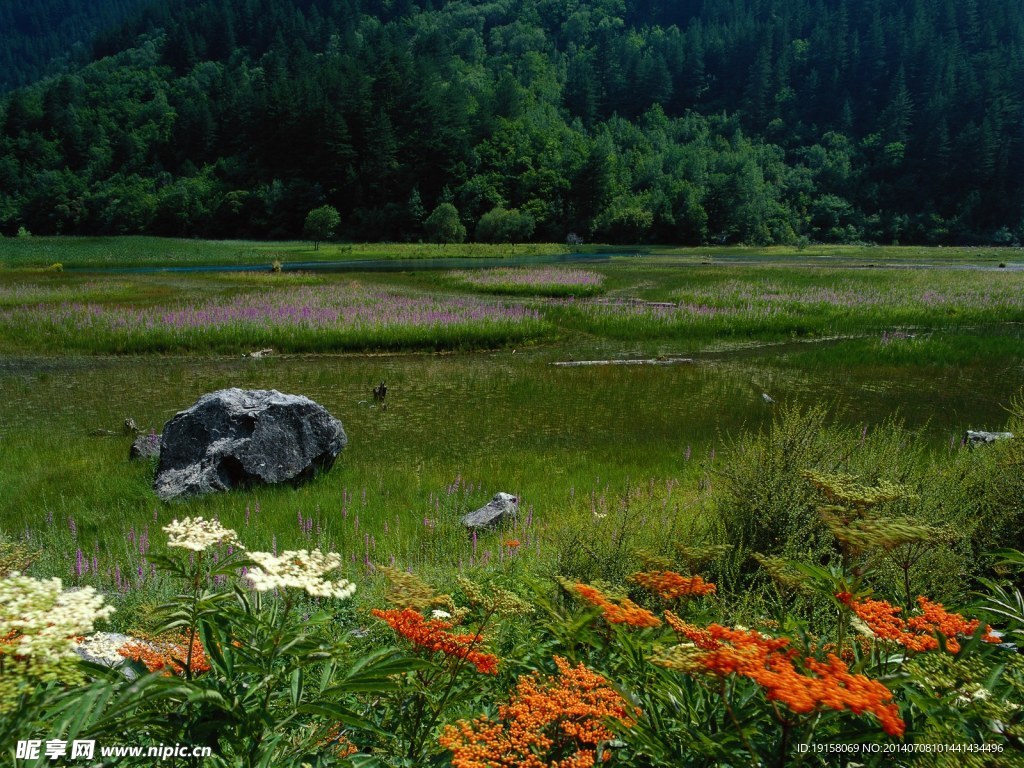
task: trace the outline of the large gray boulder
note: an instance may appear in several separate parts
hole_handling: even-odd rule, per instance
[[[204,395],[190,408],[177,414],[164,426],[160,444],[160,456],[154,487],[161,499],[167,500],[256,485],[286,482],[298,483],[328,470],[348,442],[342,424],[320,405],[303,396],[283,394],[275,390],[245,390],[233,388]]]
[[[492,529],[514,521],[518,514],[518,497],[504,492],[498,492],[488,504],[464,516],[461,520],[462,525],[470,531]]]

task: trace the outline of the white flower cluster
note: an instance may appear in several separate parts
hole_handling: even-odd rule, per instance
[[[0,637],[12,636],[9,653],[14,656],[29,657],[44,662],[56,662],[74,657],[74,637],[92,633],[95,620],[107,618],[114,612],[114,608],[103,604],[103,598],[90,586],[65,593],[60,579],[38,580],[15,572],[0,581]]]
[[[206,520],[201,517],[193,518],[189,517],[181,521],[175,520],[171,523],[163,527],[163,531],[168,534],[168,547],[182,548],[198,552],[206,550],[210,546],[220,544],[229,544],[242,549],[235,531],[224,528],[217,520]]]
[[[267,552],[250,552],[248,556],[258,565],[249,570],[246,577],[256,591],[265,591],[277,588],[293,588],[302,589],[312,596],[345,599],[352,595],[356,588],[354,584],[343,579],[335,581],[324,580],[324,575],[340,567],[343,559],[336,553],[323,553],[318,550],[283,551],[279,557]]]
[[[145,641],[135,641],[130,636],[106,632],[100,632],[86,637],[77,646],[77,654],[87,660],[110,667],[120,666],[125,660],[124,656],[118,653],[119,649],[129,642],[141,643]]]

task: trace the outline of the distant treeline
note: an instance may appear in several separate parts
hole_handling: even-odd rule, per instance
[[[1018,0],[596,0],[462,0],[159,0],[95,39],[94,63],[8,95],[0,106],[0,231],[234,237],[298,237],[309,210],[327,203],[342,212],[341,236],[360,239],[417,240],[425,237],[424,223],[439,204],[451,203],[472,238],[482,217],[498,208],[515,212],[532,239],[697,243],[887,242],[1008,244],[1024,240],[1024,7]]]

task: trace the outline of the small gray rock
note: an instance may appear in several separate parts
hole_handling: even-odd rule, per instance
[[[342,423],[320,405],[303,396],[280,393],[275,390],[245,390],[233,388],[204,395],[190,408],[177,414],[164,427],[161,438],[159,463],[153,487],[162,500],[168,500],[257,485],[287,482],[297,484],[329,470],[348,441]]]
[[[517,518],[519,501],[518,497],[504,492],[498,492],[488,504],[464,516],[461,520],[462,525],[471,531],[492,529],[513,521]]]
[[[160,435],[154,434],[143,434],[136,437],[133,441],[129,451],[129,460],[142,460],[160,457]]]
[[[969,445],[989,444],[1001,440],[1011,439],[1014,437],[1013,433],[1007,432],[992,432],[967,430],[965,434],[965,443]]]

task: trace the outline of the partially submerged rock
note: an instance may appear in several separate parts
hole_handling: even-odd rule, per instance
[[[964,439],[966,444],[971,445],[988,444],[993,443],[999,440],[1011,439],[1014,437],[1013,433],[1007,432],[992,432],[967,430]]]
[[[322,406],[303,396],[280,393],[275,390],[245,390],[233,388],[204,395],[190,408],[177,414],[164,427],[160,444],[160,457],[154,487],[161,499],[167,500],[256,485],[286,482],[299,483],[329,470],[348,441],[342,424]]]
[[[488,504],[464,516],[461,521],[462,525],[470,531],[492,529],[514,521],[518,514],[518,497],[504,492],[498,492]]]

